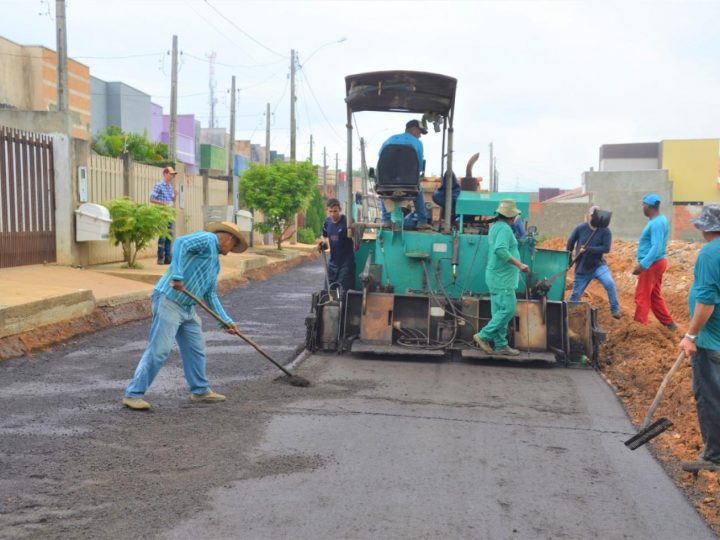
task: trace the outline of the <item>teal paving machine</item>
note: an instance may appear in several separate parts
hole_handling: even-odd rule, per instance
[[[453,205],[452,190],[448,187],[442,217],[427,230],[410,230],[403,225],[402,203],[416,198],[422,176],[413,148],[390,145],[384,149],[374,170],[370,169],[375,191],[391,212],[391,224],[353,221],[349,211],[345,213],[357,248],[355,289],[340,295],[332,286],[313,295],[311,314],[307,318],[309,349],[386,355],[439,356],[449,359],[470,358],[494,358],[475,347],[472,338],[490,319],[490,298],[484,275],[488,259],[488,231],[500,199],[514,199],[524,218],[529,215],[529,197],[522,193],[461,191]],[[509,329],[510,345],[521,351],[520,357],[496,356],[509,361],[538,361],[597,365],[599,344],[605,335],[597,326],[597,313],[589,304],[564,302],[566,274],[570,263],[569,252],[538,248],[535,227],[529,227],[527,237],[519,243],[521,260],[531,268],[529,274],[520,274],[516,315]],[[451,187],[453,176],[453,125],[456,79],[442,75],[407,71],[385,71],[346,76],[347,134],[347,200],[352,202],[352,114],[364,111],[381,111],[422,115],[423,125],[432,124],[436,132],[442,131],[442,182]]]

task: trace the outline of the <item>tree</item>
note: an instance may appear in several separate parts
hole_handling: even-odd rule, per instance
[[[283,234],[294,224],[293,218],[296,213],[305,209],[309,202],[317,181],[312,165],[307,162],[287,163],[277,160],[269,165],[262,165],[252,164],[242,175],[240,179],[240,190],[243,200],[250,208],[259,210],[266,217],[266,223],[257,223],[254,227],[264,233],[272,232],[279,250],[281,250]]]
[[[110,239],[113,245],[122,245],[124,259],[129,268],[138,268],[136,261],[137,253],[148,245],[155,238],[160,237],[167,238],[171,236],[167,226],[175,219],[175,210],[170,207],[159,205],[138,203],[127,198],[119,198],[103,203],[109,210],[112,221],[110,228]]]
[[[124,152],[129,152],[134,161],[155,165],[161,165],[168,164],[168,146],[164,143],[150,141],[146,132],[142,135],[134,133],[125,133],[118,126],[111,125],[98,134],[92,145],[92,149],[98,154],[113,157],[118,157]]]
[[[327,214],[325,202],[317,186],[313,191],[310,202],[305,215],[305,223],[306,227],[312,230],[316,238],[321,234],[323,225]]]

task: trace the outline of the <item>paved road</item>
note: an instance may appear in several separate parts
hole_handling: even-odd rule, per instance
[[[622,445],[633,429],[611,391],[593,371],[492,365],[417,363],[315,355],[303,365],[304,372],[312,373],[325,395],[312,395],[274,410],[258,453],[265,460],[306,460],[293,470],[234,482],[212,491],[208,507],[165,534],[164,538],[180,539],[201,536],[228,538],[241,530],[246,538],[330,539],[337,538],[481,538],[485,539],[590,538],[704,539],[715,538],[647,450],[629,451]]]
[[[118,401],[145,342],[146,322],[105,331],[32,358],[0,362],[0,538],[278,538],[321,539],[348,538],[699,538],[714,537],[645,448],[631,453],[621,444],[633,431],[611,390],[590,370],[487,364],[393,361],[315,355],[301,365],[301,375],[317,382],[312,388],[296,388],[263,376],[275,369],[237,339],[216,330],[208,320],[209,370],[215,388],[229,395],[225,404],[190,404],[177,358],[173,358],[149,393],[153,413],[136,413],[121,408]],[[323,280],[320,264],[311,263],[227,294],[223,301],[251,335],[282,359],[288,359],[303,339],[309,294]]]

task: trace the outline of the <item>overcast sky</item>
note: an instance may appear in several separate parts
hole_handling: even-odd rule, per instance
[[[533,190],[539,187],[576,187],[584,170],[597,165],[599,145],[606,143],[643,142],[674,138],[718,138],[720,126],[720,1],[704,2],[521,1],[507,2],[337,1],[123,0],[67,0],[68,55],[88,65],[92,75],[108,81],[122,81],[146,93],[169,111],[171,35],[177,34],[183,57],[179,73],[179,114],[195,114],[205,128],[209,119],[209,53],[215,51],[218,125],[228,127],[230,78],[235,74],[240,91],[237,105],[236,136],[264,144],[265,103],[272,103],[272,147],[289,155],[289,53],[294,47],[299,53],[297,124],[298,159],[308,157],[310,134],[315,138],[314,163],[322,163],[322,146],[327,147],[329,165],[337,152],[343,169],[346,151],[345,130],[344,77],[349,74],[390,69],[406,69],[441,73],[458,79],[455,128],[456,169],[461,171],[472,152],[482,153],[474,174],[488,176],[488,143],[493,141],[502,190]],[[55,49],[55,0],[1,0],[0,35],[21,44],[40,44]],[[389,135],[402,131],[410,115],[359,113],[356,118],[359,134],[368,139],[368,162],[373,165],[380,145]],[[440,170],[440,136],[432,133],[423,138],[429,174]],[[359,166],[358,143],[353,160]]]

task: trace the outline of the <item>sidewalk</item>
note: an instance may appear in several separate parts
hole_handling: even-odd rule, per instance
[[[169,267],[157,265],[154,257],[138,261],[144,268],[135,270],[122,268],[123,263],[104,264],[82,269],[52,264],[26,266],[0,269],[0,359],[15,357],[86,332],[150,316],[149,298],[155,284]],[[219,292],[237,286],[256,276],[260,277],[280,271],[315,257],[317,253],[314,245],[295,244],[278,251],[275,246],[257,246],[241,254],[231,253],[221,258],[221,271],[218,281]]]

